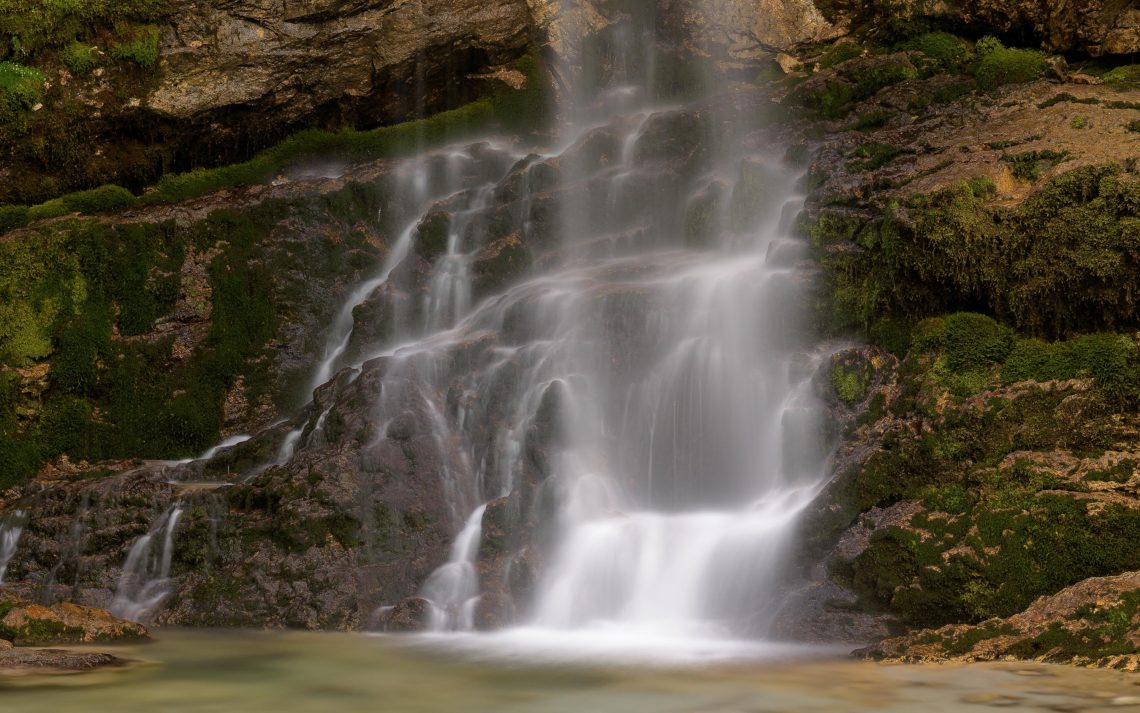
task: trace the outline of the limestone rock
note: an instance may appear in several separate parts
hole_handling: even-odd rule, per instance
[[[245,0],[222,4],[194,0],[175,4],[175,13],[163,37],[164,77],[159,87],[144,100],[145,108],[167,118],[201,121],[220,111],[245,112],[247,120],[291,125],[321,109],[373,121],[403,118],[417,111],[416,100],[436,108],[474,90],[466,77],[517,57],[530,42],[530,12],[523,0],[429,0],[417,3],[397,3],[369,0],[341,3],[318,0],[290,3],[267,0]],[[423,98],[415,98],[417,84],[428,92]]]
[[[17,646],[34,646],[146,639],[148,635],[146,628],[141,625],[119,619],[104,610],[67,603],[62,603],[48,607],[25,600],[9,592],[0,592],[0,609],[5,612],[0,621],[0,633]]]

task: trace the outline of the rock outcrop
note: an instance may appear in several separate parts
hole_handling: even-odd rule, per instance
[[[24,599],[7,590],[0,590],[0,638],[18,646],[43,646],[141,640],[149,637],[146,628],[139,624],[119,619],[104,610],[63,602],[47,607]]]
[[[180,134],[187,132],[185,122],[209,130],[212,142],[247,135],[255,128],[262,133],[317,123],[336,125],[375,125],[425,115],[471,100],[487,89],[477,76],[519,57],[534,41],[530,11],[523,0],[430,0],[414,3],[367,0],[348,3],[313,0],[302,2],[242,2],[222,4],[190,0],[176,3],[161,38],[161,82],[141,98],[139,109],[173,121]]]
[[[834,358],[829,379],[842,438],[835,457],[836,475],[804,523],[805,562],[826,561],[827,585],[843,587],[801,627],[830,626],[846,611],[877,613],[895,636],[863,652],[869,656],[915,660],[1034,658],[1134,668],[1136,575],[1140,561],[1129,544],[1140,526],[1136,394],[1140,381],[1139,310],[1128,286],[1140,265],[1135,229],[1140,144],[1134,123],[1140,95],[1133,87],[1057,70],[1031,53],[1008,55],[1035,63],[1018,81],[985,90],[969,45],[940,34],[947,52],[935,61],[921,40],[914,51],[872,54],[846,44],[805,62],[784,100],[810,128],[794,154],[804,155],[812,194],[803,220],[830,282],[820,328],[864,335],[875,347],[845,351]]]
[[[1006,618],[989,620],[978,625],[954,625],[885,640],[858,652],[860,656],[881,660],[916,662],[956,660],[963,661],[991,661],[1011,659],[1032,659],[1061,663],[1090,664],[1133,671],[1140,670],[1140,585],[1140,573],[1130,572],[1121,575],[1087,579],[1050,596],[1040,598],[1022,612]]]
[[[1057,3],[1040,0],[959,0],[952,2],[937,0],[876,0],[869,2],[846,0],[815,0],[834,21],[890,34],[901,32],[907,23],[934,21],[948,28],[968,28],[974,32],[1019,36],[1039,42],[1042,48],[1052,52],[1076,52],[1096,56],[1133,54],[1140,50],[1140,10],[1134,3],[1111,0],[1081,0]]]
[[[84,28],[92,36],[82,66],[57,59],[62,48],[47,46],[29,61],[45,80],[33,93],[40,97],[0,132],[0,203],[35,203],[67,191],[112,182],[140,190],[162,174],[240,161],[302,128],[368,128],[427,116],[468,102],[504,87],[501,70],[536,45],[537,31],[525,0],[427,0],[413,3],[385,0],[280,2],[255,0],[221,3],[198,0],[177,0],[134,32],[153,45],[154,56],[126,55],[124,40],[104,48],[100,43],[114,33],[99,27]],[[8,43],[8,34],[0,29],[0,53]],[[65,47],[74,37],[60,38]]]

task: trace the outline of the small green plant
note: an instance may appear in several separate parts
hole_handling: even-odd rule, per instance
[[[21,111],[29,109],[42,98],[45,77],[39,70],[11,62],[0,62],[0,112],[6,107],[9,111]]]
[[[1070,155],[1068,152],[1059,152],[1051,150],[1042,150],[1003,155],[1001,160],[1009,164],[1015,177],[1024,180],[1033,182],[1039,179],[1042,168],[1051,168],[1069,159]]]
[[[895,113],[889,110],[877,110],[860,114],[852,129],[863,132],[875,130],[884,126],[895,116]]]
[[[129,35],[129,39],[122,43],[113,45],[110,49],[111,56],[118,60],[132,62],[143,68],[151,68],[157,63],[159,54],[159,29],[151,24],[134,29]]]
[[[861,145],[855,150],[854,155],[858,160],[853,161],[848,165],[852,170],[863,171],[872,171],[882,167],[904,153],[910,153],[905,149],[893,145],[876,142],[870,142]]]
[[[1071,128],[1080,130],[1088,128],[1089,124],[1088,116],[1078,115],[1071,120],[1070,125]]]
[[[1105,74],[1102,79],[1105,84],[1113,88],[1121,90],[1136,89],[1140,88],[1140,65],[1135,64],[1118,67]]]
[[[975,77],[981,89],[988,91],[1003,85],[1029,82],[1041,78],[1046,68],[1046,55],[1040,51],[1023,49],[1006,48],[1000,41],[992,37],[986,37],[979,41],[975,49],[978,59],[975,71]]]
[[[959,69],[969,61],[971,55],[968,45],[960,38],[952,34],[944,32],[930,32],[913,38],[898,45],[899,49],[919,52],[934,62],[936,67],[948,71],[953,71]]]
[[[61,52],[61,58],[71,73],[77,76],[87,75],[99,65],[99,53],[93,46],[76,41],[66,46]]]
[[[849,406],[861,402],[866,395],[870,376],[866,369],[857,366],[849,367],[842,364],[835,364],[832,369],[830,377],[832,386],[839,398]]]
[[[819,66],[821,70],[825,70],[854,58],[861,56],[863,52],[863,48],[858,44],[851,42],[840,42],[829,49],[819,61]]]

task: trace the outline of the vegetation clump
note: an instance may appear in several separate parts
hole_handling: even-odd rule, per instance
[[[1102,81],[1107,85],[1116,89],[1123,90],[1136,89],[1140,88],[1140,65],[1134,64],[1115,68],[1107,73],[1102,77]]]
[[[871,171],[876,170],[889,163],[902,154],[911,153],[906,149],[888,144],[877,142],[869,142],[858,146],[854,152],[856,159],[849,164],[850,169],[858,171]]]
[[[948,71],[953,72],[963,70],[973,58],[969,45],[962,39],[950,33],[939,31],[921,34],[897,45],[897,49],[919,52],[930,61],[925,73],[931,73],[935,71]]]
[[[77,41],[73,41],[61,50],[61,58],[71,73],[77,76],[87,75],[99,65],[99,53],[94,46]]]
[[[110,48],[110,53],[112,57],[119,60],[132,62],[142,68],[151,68],[157,63],[159,54],[159,32],[157,27],[152,25],[145,25],[130,29],[123,41],[113,44]]]
[[[831,47],[822,57],[819,61],[819,69],[828,69],[841,63],[854,58],[859,57],[863,54],[863,48],[855,42],[839,42]]]
[[[39,70],[12,62],[0,62],[0,138],[12,139],[24,131],[27,116],[43,95],[45,77]]]
[[[1068,160],[1070,156],[1067,152],[1059,152],[1051,150],[1041,150],[1002,155],[1002,160],[1010,165],[1013,175],[1020,179],[1033,182],[1039,179],[1042,168],[1051,168],[1064,161]],[[1072,128],[1083,128],[1084,124],[1078,125],[1074,124]]]
[[[978,59],[974,72],[979,87],[984,90],[991,90],[1003,85],[1029,82],[1043,77],[1047,64],[1045,54],[1036,50],[1007,48],[996,38],[989,36],[978,41],[975,50]]]
[[[0,59],[6,56],[24,59],[35,59],[45,52],[66,47],[76,41],[90,41],[101,31],[113,31],[127,23],[154,23],[170,13],[166,0],[85,0],[78,2],[71,0],[0,0]]]
[[[921,322],[899,371],[901,390],[888,407],[891,416],[920,426],[888,431],[879,448],[866,462],[840,477],[833,501],[841,506],[826,510],[834,528],[843,529],[857,513],[905,500],[916,500],[923,508],[907,521],[875,532],[867,550],[853,560],[839,563],[833,571],[868,601],[901,616],[909,625],[932,627],[953,622],[978,622],[1019,612],[1040,595],[1053,593],[1082,579],[1136,569],[1140,559],[1130,541],[1140,534],[1140,511],[1109,501],[1096,506],[1072,493],[1088,489],[1080,481],[1042,468],[1018,454],[1036,451],[1093,453],[1114,447],[1128,437],[1119,411],[1134,412],[1136,399],[1113,402],[1113,389],[1125,379],[1140,385],[1140,347],[1125,335],[1088,335],[1056,344],[1056,350],[1069,356],[1074,374],[1094,379],[1095,391],[1075,384],[1046,387],[1025,381],[1005,391],[1007,370],[1019,369],[1032,380],[1053,375],[1025,365],[1026,347],[1038,348],[1034,340],[1021,339],[989,317],[974,313],[957,313]],[[1084,480],[1128,481],[1136,463],[1125,460],[1101,474],[1092,471]],[[961,375],[975,374],[979,384],[972,394],[955,394]],[[991,394],[981,401],[960,398],[988,390]]]
[[[872,97],[883,89],[903,81],[917,78],[920,74],[906,55],[900,54],[868,58],[857,62],[850,62],[838,69],[839,75],[820,82],[806,82],[798,86],[789,94],[787,101],[805,108],[822,118],[837,119],[846,116],[854,105]]]
[[[831,384],[840,400],[849,405],[853,405],[860,402],[865,398],[869,384],[870,374],[867,369],[856,365],[846,365],[842,363],[838,363],[832,366],[830,377]]]
[[[1140,325],[1140,296],[1120,286],[1130,284],[1140,265],[1140,240],[1134,227],[1140,218],[1140,181],[1117,165],[1081,167],[1054,178],[1016,209],[990,207],[993,184],[983,180],[886,206],[879,217],[868,218],[837,211],[824,211],[809,229],[826,268],[829,289],[820,309],[832,329],[857,328],[873,334],[879,325],[917,322],[955,309],[979,311],[994,316],[1023,333],[1048,338],[1099,330],[1115,331]],[[845,245],[858,246],[857,251],[840,248]]]

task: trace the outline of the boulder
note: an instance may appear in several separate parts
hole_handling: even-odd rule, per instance
[[[122,620],[101,609],[81,606],[65,602],[48,607],[31,602],[6,591],[0,591],[0,611],[4,612],[0,620],[0,632],[4,639],[17,646],[36,646],[101,642],[145,639],[149,636],[146,628],[139,624]]]

